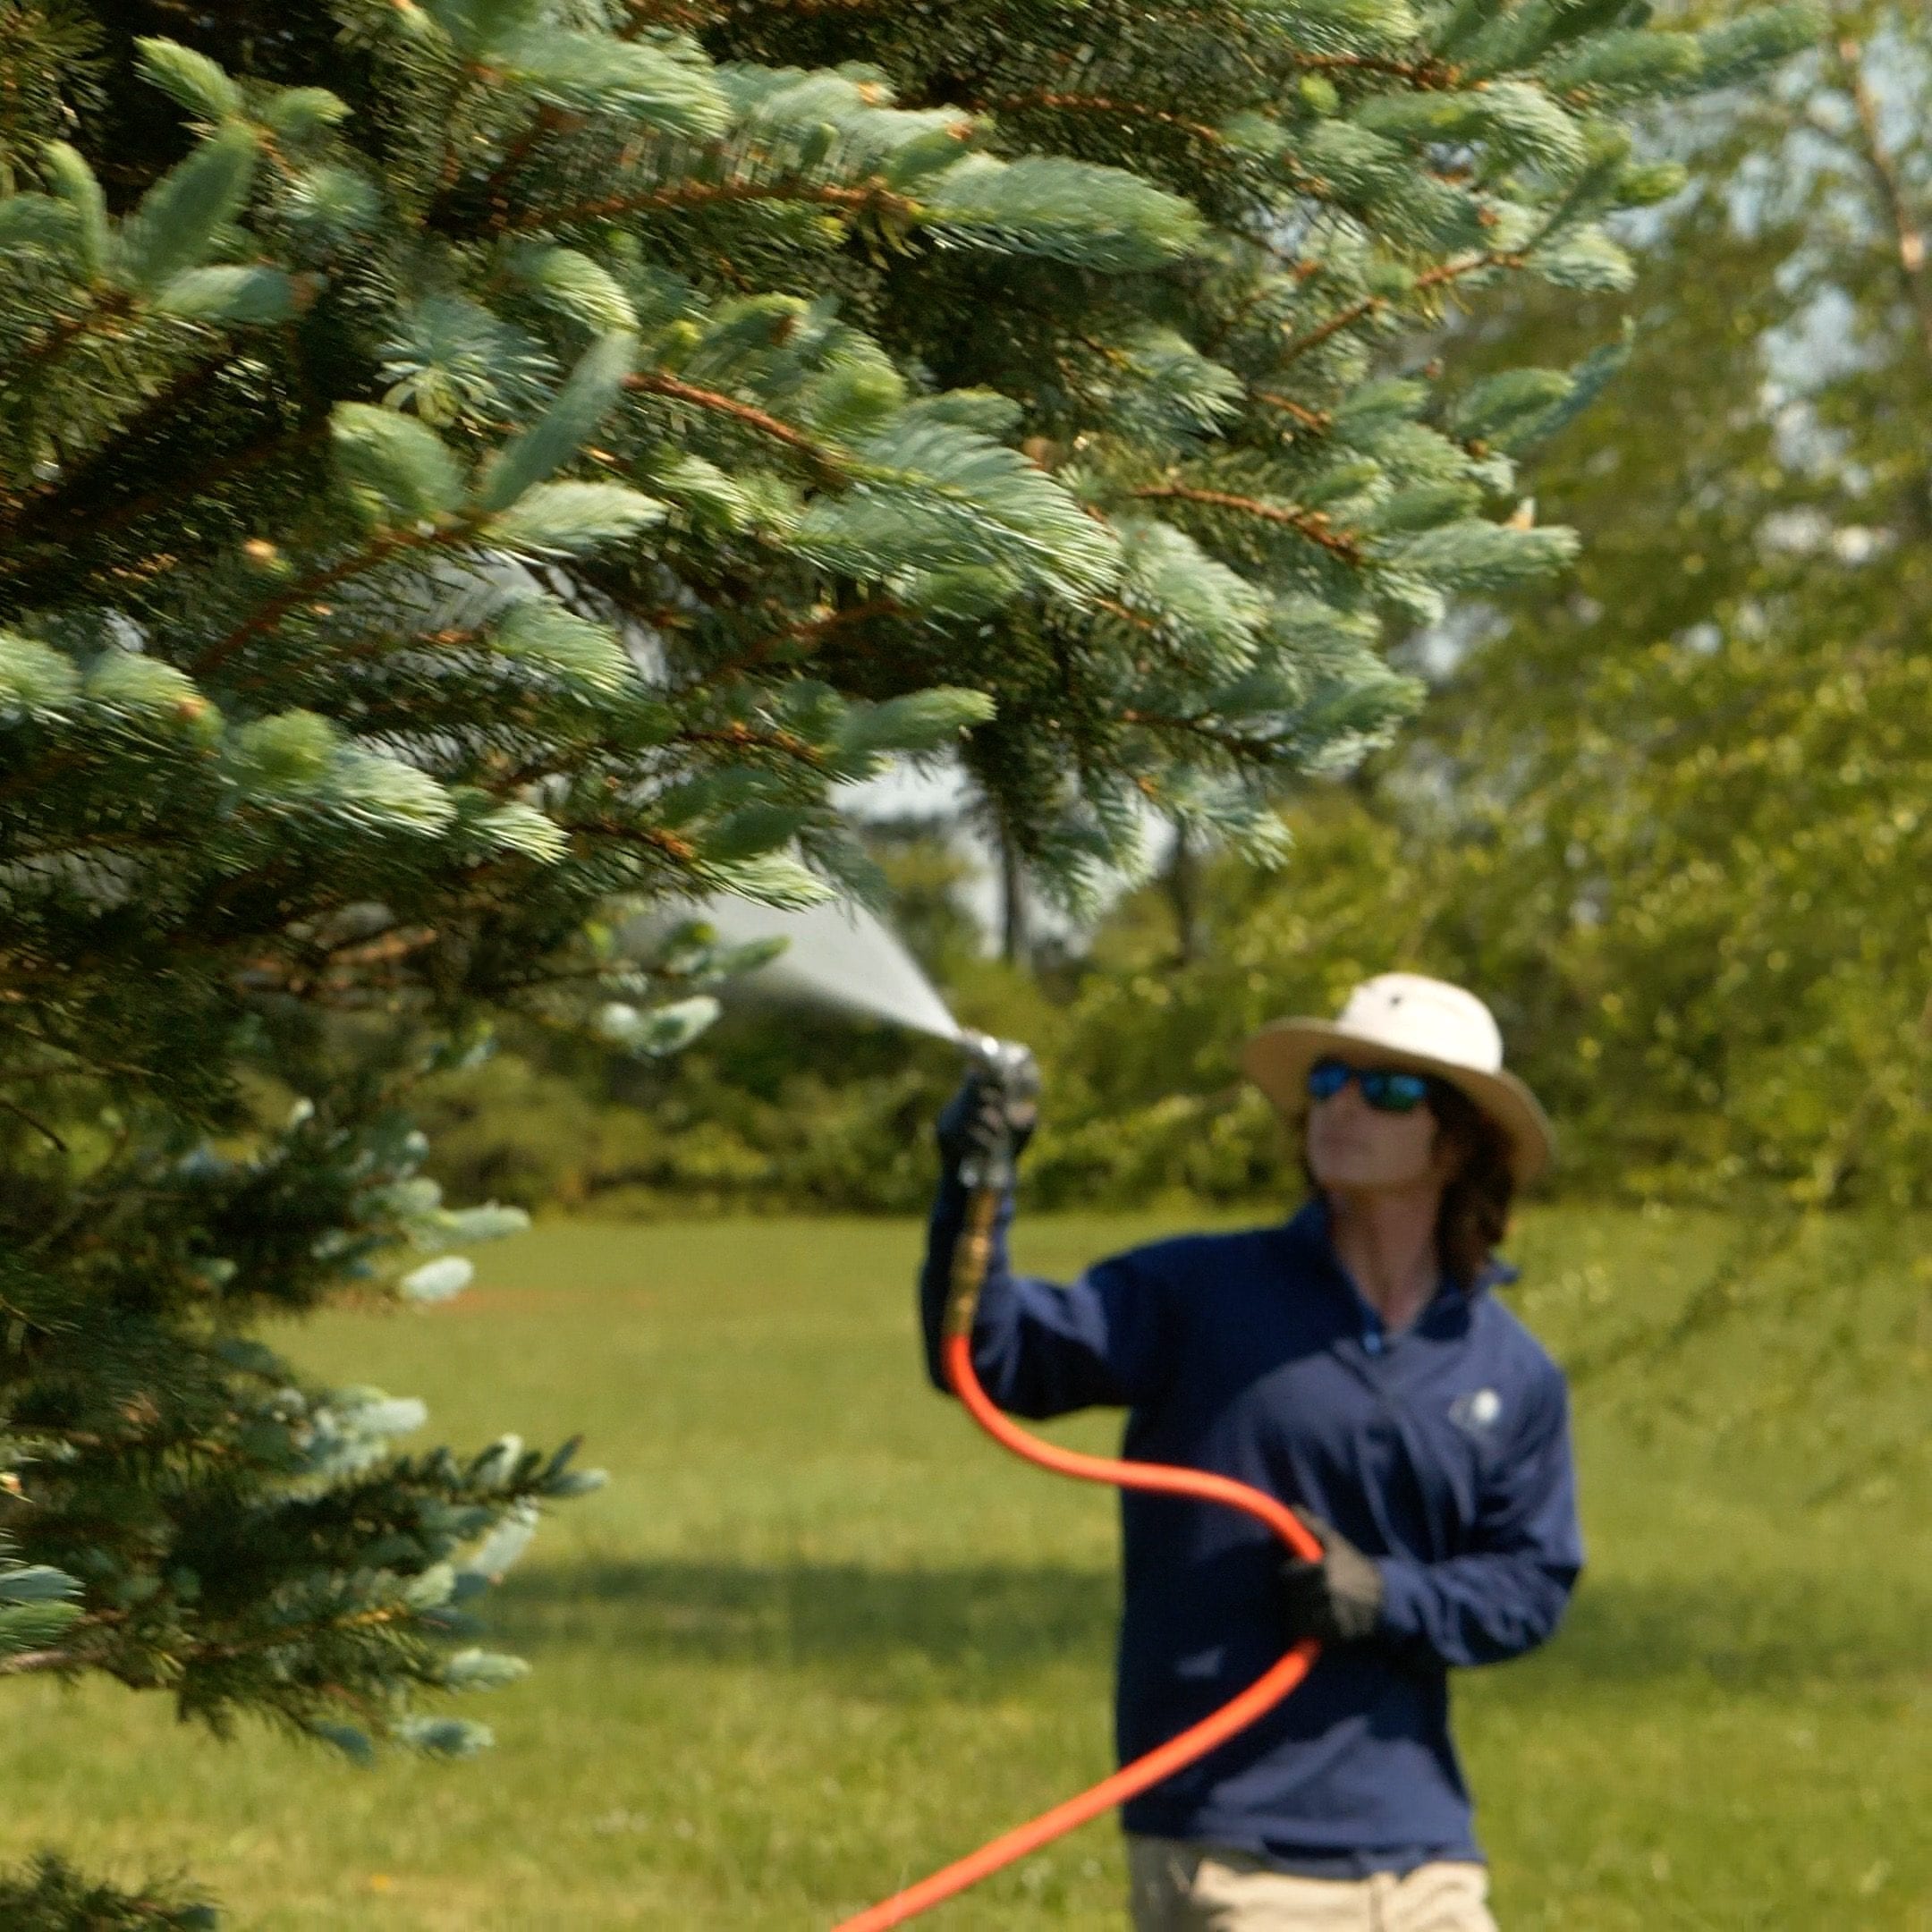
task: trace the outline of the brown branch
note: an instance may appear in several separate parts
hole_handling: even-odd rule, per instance
[[[154,511],[182,504],[211,485],[327,438],[331,429],[328,419],[323,416],[292,432],[275,434],[205,464],[200,469],[86,520],[89,533],[106,533],[138,521]],[[43,518],[30,502],[21,517],[21,527],[30,530]],[[21,565],[0,564],[0,576],[18,574]],[[70,511],[66,521],[71,523],[83,520]]]
[[[1332,428],[1333,419],[1329,412],[1312,410],[1290,398],[1270,390],[1257,388],[1251,392],[1258,400],[1288,414],[1301,426],[1316,434],[1325,434]]]
[[[1326,55],[1298,52],[1290,56],[1297,66],[1314,71],[1348,71],[1363,72],[1402,79],[1419,89],[1437,90],[1454,89],[1462,84],[1462,72],[1452,64],[1434,58],[1419,62],[1408,62],[1394,58],[1347,53]]]
[[[689,864],[697,858],[696,847],[690,842],[674,834],[657,827],[625,826],[607,820],[580,821],[575,829],[626,843],[641,843],[651,846],[682,863]]]
[[[459,140],[466,131],[473,131],[474,123],[466,129],[465,123],[471,97],[501,80],[501,73],[474,60],[466,63],[442,114],[444,146],[442,164],[438,170],[436,202],[440,204],[453,190],[463,169],[463,157]]]
[[[474,523],[467,520],[423,534],[409,531],[389,532],[367,547],[309,577],[264,605],[251,616],[205,649],[189,667],[198,680],[222,664],[244,643],[275,628],[293,609],[342,581],[377,567],[391,557],[415,549],[463,542],[474,533]]]
[[[761,8],[766,11],[777,11],[807,15],[869,12],[896,4],[896,0],[760,0]]]
[[[124,291],[113,290],[83,309],[67,318],[21,351],[14,369],[20,374],[59,354],[75,340],[121,318],[132,308],[132,297]]]
[[[1390,298],[1377,294],[1371,294],[1346,306],[1313,329],[1291,341],[1283,351],[1282,360],[1292,361],[1319,346],[1337,334],[1389,307]]]
[[[30,764],[0,787],[0,805],[28,791],[43,784],[50,777],[81,762],[82,753],[76,749],[69,748],[55,752],[38,764]]]
[[[652,26],[667,26],[699,32],[724,21],[732,11],[730,0],[625,0],[629,18],[616,31],[617,38],[628,40]],[[762,12],[780,12],[806,16],[871,11],[890,4],[892,0],[759,0]]]
[[[13,507],[0,518],[0,531],[30,526],[45,520],[60,500],[109,464],[125,462],[129,445],[147,433],[206,379],[227,365],[233,360],[233,351],[225,345],[218,353],[191,364],[135,411],[114,425],[102,443],[80,457],[74,466],[17,500]]]
[[[497,232],[511,225],[510,188],[541,141],[554,133],[580,131],[587,123],[585,116],[547,103],[540,107],[482,182],[466,193],[462,188],[461,159],[453,154],[423,219],[426,226],[452,233],[462,225],[457,212],[465,204],[488,208]],[[491,281],[500,280],[502,270]]]
[[[813,768],[823,768],[823,756],[808,741],[784,729],[760,733],[739,722],[724,727],[689,729],[677,733],[673,741],[682,743],[723,745],[736,750],[761,749],[778,751]]]
[[[1088,112],[1148,121],[1176,129],[1207,144],[1225,147],[1227,139],[1219,130],[1148,105],[1105,97],[1045,90],[1038,90],[995,101],[973,104],[970,111],[993,114],[1020,112],[1038,108],[1067,112]]]
[[[1095,608],[1148,633],[1159,635],[1161,626],[1143,613],[1137,612],[1117,599],[1104,597],[1096,601]]]
[[[628,19],[615,30],[616,38],[628,41],[652,26],[665,26],[695,31],[716,25],[726,15],[727,8],[719,4],[706,4],[700,0],[687,4],[687,0],[627,0]]]
[[[1860,134],[1859,152],[1875,182],[1893,233],[1894,259],[1904,296],[1916,315],[1927,362],[1932,368],[1932,281],[1928,281],[1927,235],[1912,212],[1907,184],[1883,137],[1878,106],[1868,84],[1862,64],[1864,49],[1857,39],[1847,34],[1837,40],[1835,50],[1854,106]]]
[[[331,665],[373,658],[390,653],[419,649],[457,649],[475,643],[487,634],[487,625],[466,627],[449,626],[432,631],[399,634],[379,634],[346,647],[332,657]],[[250,691],[275,683],[275,675],[259,672],[236,681],[234,690]]]
[[[700,691],[765,663],[787,645],[816,640],[848,625],[875,617],[899,614],[903,608],[894,597],[880,596],[822,616],[801,622],[755,641],[735,656],[707,669],[684,688],[688,691]]]
[[[817,444],[801,431],[768,412],[722,393],[696,386],[665,372],[637,372],[625,378],[624,387],[631,392],[661,395],[728,416],[798,452],[829,481],[843,482],[848,473],[843,458]]]
[[[47,1648],[17,1653],[0,1658],[0,1676],[83,1667],[88,1660],[81,1655],[62,1648]]]
[[[37,1067],[17,1068],[0,1074],[0,1083],[43,1079],[97,1077],[117,1073],[145,1079],[150,1070],[123,1062],[84,1060],[76,1053],[72,1062]]]
[[[775,200],[798,201],[848,209],[857,215],[878,208],[909,217],[917,212],[917,203],[880,185],[860,188],[810,184],[792,181],[775,182],[684,183],[674,186],[603,197],[555,208],[538,208],[513,220],[491,222],[492,233],[530,229],[638,213],[660,212],[721,204]]]
[[[69,1151],[68,1145],[61,1136],[30,1112],[12,1101],[0,1097],[0,1109],[13,1115],[38,1131],[63,1154]]]
[[[1202,717],[1179,716],[1127,708],[1118,714],[1123,723],[1148,729],[1178,732],[1205,741],[1232,756],[1258,762],[1270,761],[1276,756],[1278,748],[1266,740],[1218,730]]]
[[[479,198],[484,205],[496,210],[506,210],[508,185],[546,135],[581,123],[580,117],[570,115],[553,105],[545,104],[481,185]]]
[[[780,635],[784,640],[792,641],[820,637],[836,629],[877,616],[902,614],[903,606],[895,597],[882,595],[828,614],[795,624]]]
[[[1175,500],[1233,511],[1289,528],[1354,566],[1366,562],[1359,537],[1350,532],[1335,532],[1325,513],[1269,503],[1236,494],[1176,484],[1143,486],[1131,493],[1138,499]]]
[[[1281,360],[1291,361],[1321,344],[1337,333],[1393,305],[1394,297],[1373,293],[1344,307],[1315,328],[1288,343],[1282,352]],[[1410,293],[1439,286],[1491,267],[1521,267],[1524,258],[1517,253],[1487,250],[1453,262],[1441,264],[1416,277]]]

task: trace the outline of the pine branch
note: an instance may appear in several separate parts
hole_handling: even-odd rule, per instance
[[[818,15],[850,15],[871,13],[894,8],[898,0],[761,0],[761,5],[773,11],[808,18]],[[631,0],[634,7],[639,0]],[[726,11],[721,5],[719,14]]]
[[[169,416],[207,380],[232,363],[234,354],[225,344],[216,354],[188,367],[130,416],[112,424],[95,448],[64,473],[15,500],[12,507],[0,513],[0,533],[30,526],[55,513],[55,505],[106,467],[129,460],[130,449]]]
[[[718,728],[693,728],[679,732],[674,741],[691,745],[721,746],[733,750],[763,750],[777,752],[816,771],[824,770],[827,761],[822,751],[794,733],[781,730],[758,731],[740,722]]]
[[[1267,389],[1255,388],[1249,392],[1258,400],[1289,415],[1296,423],[1314,434],[1326,434],[1333,426],[1333,416],[1328,412],[1310,409],[1291,398]]]
[[[1141,120],[1173,128],[1213,147],[1225,147],[1227,139],[1218,129],[1145,104],[1097,96],[1044,90],[985,102],[966,104],[970,112],[997,114],[1044,109],[1059,112],[1099,114],[1123,118]]]
[[[0,1096],[0,1109],[14,1116],[33,1129],[63,1154],[69,1152],[68,1144],[61,1135],[29,1110]]]
[[[191,663],[190,672],[198,681],[215,670],[244,644],[275,629],[293,610],[342,582],[375,570],[395,556],[421,550],[458,546],[473,538],[479,525],[473,517],[426,531],[388,530],[372,543],[292,586],[208,647]]]
[[[1129,708],[1118,713],[1122,723],[1147,729],[1176,733],[1199,741],[1242,762],[1261,765],[1272,762],[1281,755],[1279,746],[1267,740],[1228,731],[1209,722],[1206,716],[1180,716],[1148,711]]]
[[[760,666],[785,649],[822,640],[838,631],[875,617],[902,614],[905,607],[893,597],[880,596],[826,614],[800,622],[765,637],[722,663],[708,667],[685,688],[693,692],[707,690],[725,680]]]
[[[366,661],[407,651],[458,649],[481,642],[488,634],[487,625],[442,626],[431,631],[418,631],[394,634],[378,631],[332,652],[331,664]],[[273,688],[280,674],[266,669],[235,680],[231,688],[239,691]]]
[[[791,180],[771,182],[683,183],[598,198],[555,208],[536,207],[508,218],[494,214],[487,225],[493,233],[567,226],[631,214],[646,214],[767,201],[782,201],[842,208],[856,216],[882,211],[909,220],[919,213],[917,202],[877,182],[860,188]]]
[[[48,1672],[79,1670],[92,1661],[88,1655],[63,1648],[47,1648],[39,1650],[21,1652],[0,1657],[0,1676],[21,1675]]]
[[[479,208],[488,210],[487,228],[495,233],[507,233],[530,225],[518,222],[511,196],[513,186],[549,137],[578,133],[592,123],[586,114],[547,102],[539,107],[485,179],[470,190],[462,187],[460,157],[455,170],[442,182],[424,219],[426,227],[453,234],[467,233],[470,225],[464,211]],[[649,24],[640,17],[615,38],[630,38]],[[711,16],[680,23],[690,29],[712,23]],[[706,152],[715,156],[719,150],[708,148]]]
[[[625,0],[627,18],[614,31],[619,39],[629,40],[653,28],[669,27],[674,30],[695,32],[719,23],[729,13],[726,6],[705,0]]]
[[[1182,501],[1231,511],[1290,528],[1352,565],[1360,566],[1367,561],[1355,533],[1335,531],[1326,513],[1287,505],[1280,505],[1236,494],[1176,484],[1141,486],[1131,493],[1137,499]]]
[[[104,535],[128,526],[157,511],[180,507],[215,483],[226,481],[275,458],[327,439],[329,422],[324,416],[294,431],[278,429],[255,443],[211,460],[201,467],[104,511],[93,512],[67,501],[89,479],[127,461],[130,453],[119,440],[106,441],[79,469],[39,495],[26,497],[10,517],[0,518],[0,532],[30,537],[50,524],[55,536],[63,525],[89,535]],[[233,357],[226,355],[199,368],[196,379],[179,394],[166,398],[170,416],[199,389],[201,380],[232,363]],[[29,564],[0,556],[0,578],[16,574]]]
[[[133,296],[124,290],[112,289],[101,292],[95,300],[19,351],[13,375],[16,377],[37,370],[40,365],[55,359],[78,340],[114,323],[133,311]]]
[[[1339,333],[1391,308],[1396,299],[1391,296],[1372,292],[1344,307],[1316,327],[1285,345],[1278,360],[1284,362],[1295,360]],[[1440,286],[1494,267],[1521,268],[1525,261],[1520,252],[1487,250],[1428,269],[1414,279],[1411,292]]]
[[[799,452],[828,484],[843,484],[852,473],[847,460],[768,412],[721,393],[693,385],[662,371],[635,372],[624,379],[623,388],[635,393],[658,394],[727,416]]]
[[[1161,628],[1154,620],[1112,597],[1104,597],[1097,601],[1095,608],[1152,637],[1159,638],[1162,634]]]
[[[1351,72],[1385,76],[1402,80],[1411,87],[1421,90],[1453,90],[1464,85],[1462,72],[1452,64],[1432,57],[1417,62],[1353,53],[1319,54],[1297,51],[1288,56],[1296,66],[1311,71]]]
[[[479,199],[498,215],[507,215],[509,186],[543,139],[554,133],[582,127],[583,117],[571,114],[551,104],[542,106],[521,135],[513,143],[479,190]]]
[[[0,786],[0,805],[33,792],[53,779],[80,765],[84,760],[80,749],[70,747],[54,752],[38,762],[30,764]]]
[[[621,843],[643,843],[686,866],[695,861],[698,856],[697,847],[689,841],[661,827],[628,825],[604,818],[580,822],[575,828]]]

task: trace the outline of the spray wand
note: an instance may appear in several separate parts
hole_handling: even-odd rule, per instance
[[[1013,1182],[1015,1151],[1012,1112],[1038,1095],[1039,1076],[1026,1047],[981,1034],[960,1034],[981,1084],[996,1089],[996,1128],[961,1172],[970,1197],[964,1227],[953,1250],[942,1356],[949,1385],[973,1419],[995,1441],[1030,1462],[1071,1478],[1136,1490],[1220,1503],[1258,1518],[1298,1557],[1319,1562],[1321,1548],[1302,1523],[1275,1496],[1231,1479],[1190,1469],[1097,1456],[1060,1448],[1018,1427],[987,1394],[972,1364],[971,1338],[1002,1197]],[[1305,1678],[1319,1649],[1318,1643],[1299,1642],[1248,1689],[1195,1724],[1089,1788],[834,1928],[834,1932],[878,1932],[902,1924],[1086,1822],[1154,1786],[1227,1741],[1283,1700]]]

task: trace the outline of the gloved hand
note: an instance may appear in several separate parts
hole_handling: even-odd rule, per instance
[[[1028,1061],[1028,1079],[1003,1080],[983,1066],[972,1069],[937,1118],[937,1138],[942,1155],[950,1167],[985,1166],[994,1159],[1005,1138],[1010,1154],[1016,1158],[1030,1138],[1038,1121],[1038,1074]]]
[[[1377,1564],[1345,1539],[1329,1523],[1304,1510],[1294,1513],[1321,1546],[1324,1555],[1318,1563],[1290,1555],[1281,1567],[1286,1626],[1292,1642],[1312,1638],[1326,1643],[1350,1643],[1371,1637],[1378,1626],[1385,1593],[1384,1579]]]

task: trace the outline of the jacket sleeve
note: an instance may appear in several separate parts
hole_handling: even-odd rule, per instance
[[[1583,1563],[1565,1385],[1553,1367],[1533,1390],[1510,1454],[1493,1469],[1479,1499],[1470,1550],[1443,1561],[1423,1562],[1400,1556],[1379,1559],[1385,1589],[1382,1631],[1399,1643],[1419,1645],[1445,1665],[1465,1666],[1504,1661],[1531,1650],[1555,1633]]]
[[[976,1369],[993,1401],[1017,1415],[1039,1419],[1089,1406],[1135,1406],[1156,1394],[1169,1352],[1162,1345],[1163,1313],[1159,1284],[1131,1254],[1103,1261],[1064,1287],[1013,1272],[1006,1240],[1014,1206],[1010,1193],[1001,1203],[991,1242],[989,1264],[974,1327],[972,1354]],[[936,1388],[947,1390],[940,1347],[953,1250],[963,1226],[969,1195],[950,1170],[944,1175],[930,1218],[927,1252],[919,1280],[919,1303],[928,1372]]]

